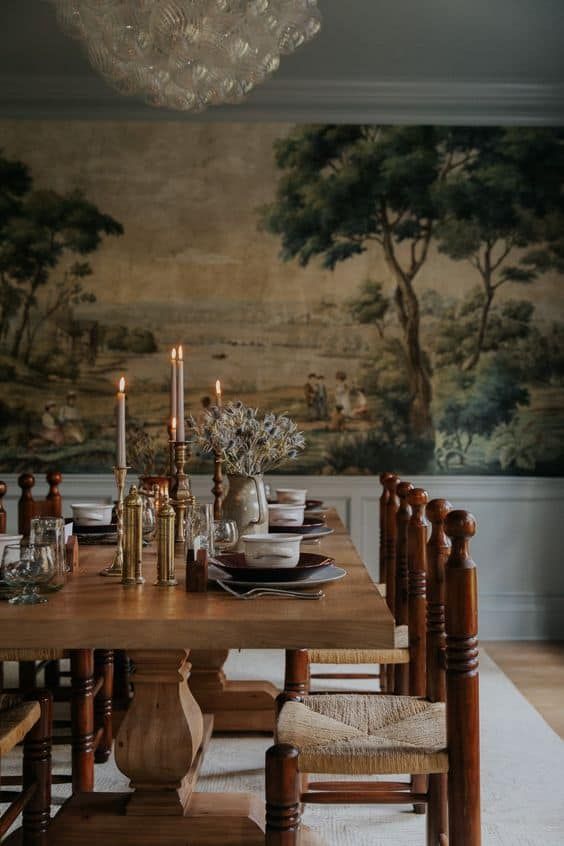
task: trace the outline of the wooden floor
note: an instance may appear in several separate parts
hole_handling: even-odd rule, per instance
[[[485,641],[482,646],[527,699],[536,708],[546,721],[560,736],[564,739],[564,642],[508,641]]]

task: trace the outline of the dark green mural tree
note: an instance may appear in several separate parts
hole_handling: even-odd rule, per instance
[[[550,129],[497,128],[482,136],[475,136],[475,153],[461,169],[451,174],[441,194],[444,218],[436,228],[440,250],[456,260],[467,260],[476,270],[481,282],[481,292],[464,306],[460,316],[466,324],[464,345],[471,348],[461,364],[467,370],[474,369],[491,342],[487,337],[494,299],[500,288],[508,283],[528,284],[552,268],[564,271],[564,131]],[[469,332],[469,318],[475,324]]]
[[[83,289],[81,280],[90,274],[90,264],[77,259],[92,253],[100,246],[103,236],[122,235],[123,227],[109,215],[103,213],[77,190],[62,194],[49,190],[34,190],[26,168],[18,162],[10,161],[0,157],[0,176],[2,180],[0,191],[0,276],[2,287],[0,326],[5,326],[7,319],[15,319],[16,324],[12,340],[11,353],[14,358],[22,357],[27,364],[30,353],[30,343],[23,345],[24,337],[29,330],[32,310],[38,304],[38,291],[51,284],[54,290],[53,302],[61,305],[92,296]],[[54,271],[62,265],[60,276],[56,279]]]
[[[283,260],[297,258],[303,266],[320,255],[325,267],[332,269],[340,262],[364,252],[373,244],[380,245],[394,285],[393,300],[401,331],[410,400],[410,427],[415,436],[431,440],[433,431],[431,412],[432,391],[429,358],[422,346],[419,302],[415,284],[418,274],[426,261],[436,226],[446,211],[443,193],[449,179],[475,157],[476,144],[490,134],[489,129],[475,130],[460,128],[423,127],[343,126],[301,126],[275,144],[275,162],[282,172],[275,202],[263,212],[263,223],[269,231],[281,236]]]

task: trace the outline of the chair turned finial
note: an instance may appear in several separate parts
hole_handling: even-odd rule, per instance
[[[390,493],[396,493],[397,486],[399,481],[399,478],[397,474],[391,472],[389,473],[382,474],[384,477],[382,483],[386,490]]]
[[[442,499],[433,499],[428,504],[426,510],[426,514],[434,530],[440,529],[444,531],[444,523],[448,514],[454,509],[448,500]]]
[[[46,473],[46,480],[49,486],[48,492],[46,496],[46,501],[49,502],[51,507],[53,516],[58,517],[62,517],[62,496],[59,489],[59,485],[62,481],[62,474],[58,471],[51,470]]]
[[[409,482],[405,481],[400,481],[397,485],[396,491],[398,496],[401,500],[406,500],[409,494],[414,488],[413,484]]]
[[[408,495],[408,502],[415,511],[416,508],[418,513],[421,513],[422,509],[426,506],[429,501],[429,496],[426,490],[422,488],[413,488]]]
[[[476,534],[477,523],[475,518],[470,512],[463,510],[454,510],[449,512],[445,520],[445,532],[452,542],[452,551],[448,563],[450,567],[476,567],[470,556],[469,549],[469,545],[470,539]]]
[[[22,497],[27,499],[32,496],[31,491],[35,484],[35,476],[31,473],[22,473],[18,478],[18,485],[22,491]]]
[[[3,499],[7,492],[7,485],[4,481],[0,481],[0,534],[6,533],[6,523],[7,517],[5,509],[3,503]]]

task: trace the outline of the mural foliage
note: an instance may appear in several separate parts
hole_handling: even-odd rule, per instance
[[[98,186],[95,173],[80,184],[71,164],[63,175],[63,191],[49,186],[44,156],[38,188],[33,168],[20,157],[14,127],[0,159],[0,465],[4,471],[55,464],[68,471],[107,471],[112,463],[112,390],[119,372],[130,375],[130,446],[138,471],[159,469],[166,456],[167,346],[180,338],[187,348],[190,411],[206,405],[216,377],[222,377],[226,396],[295,416],[306,432],[309,448],[292,472],[374,473],[390,466],[404,472],[537,474],[558,476],[564,472],[564,132],[546,129],[332,125],[268,128],[253,160],[245,161],[245,135],[261,127],[244,128],[236,135],[242,150],[235,166],[242,180],[259,180],[260,189],[226,197],[220,173],[214,181],[213,152],[205,159],[205,135],[184,155],[185,174],[208,173],[206,188],[215,253],[192,257],[188,275],[178,273],[167,295],[141,285],[132,297],[118,296],[109,270],[128,256],[143,260],[133,235],[143,219],[133,198],[129,206]],[[173,211],[164,208],[152,232],[155,255],[169,225],[190,244],[196,237],[177,220],[195,199],[178,186]],[[235,292],[206,284],[211,267],[217,279],[222,272]],[[123,164],[123,192],[140,179]],[[254,249],[256,269],[244,273],[245,262]],[[224,127],[208,126],[207,135],[225,132]],[[221,206],[222,226],[214,218],[215,205]],[[164,184],[170,177],[164,164],[160,176]],[[192,469],[205,469],[196,454]]]

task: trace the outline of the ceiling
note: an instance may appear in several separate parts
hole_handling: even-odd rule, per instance
[[[78,44],[59,32],[51,4],[42,0],[0,0],[0,117],[97,118],[231,120],[345,120],[462,122],[564,123],[564,2],[558,0],[318,0],[323,16],[322,32],[314,41],[283,60],[279,73],[253,93],[246,104],[212,109],[196,117],[154,109],[141,102],[115,94],[91,69]]]

